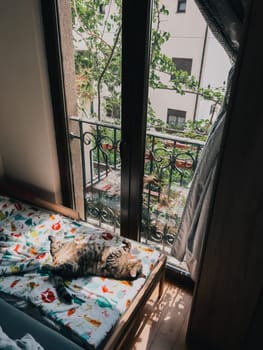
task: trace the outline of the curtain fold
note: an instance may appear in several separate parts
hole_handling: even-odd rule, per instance
[[[249,4],[250,0],[195,0],[195,2],[199,8],[207,23],[214,35],[224,48],[234,62],[237,56],[240,39],[242,34],[242,30],[245,18]]]
[[[177,259],[181,261],[185,259],[191,275],[192,280],[196,280],[208,218],[209,211],[214,185],[219,153],[220,151],[226,113],[234,70],[234,63],[237,57],[239,44],[245,17],[250,0],[195,0],[201,12],[205,18],[210,28],[233,61],[233,65],[229,73],[226,93],[225,98],[201,155],[197,168],[195,172],[189,192],[178,232],[171,250],[171,254]]]

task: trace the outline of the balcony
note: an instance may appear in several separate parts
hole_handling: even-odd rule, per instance
[[[169,256],[171,247],[175,239],[191,182],[204,142],[153,130],[147,130],[145,145],[145,153],[142,206],[141,240],[148,245],[163,251]],[[121,134],[120,127],[115,125],[96,122],[92,120],[76,118],[70,118],[73,122],[79,124],[80,136],[72,135],[73,138],[78,138],[80,142],[81,153],[83,168],[83,177],[85,205],[85,215],[87,222],[103,227],[108,231],[120,233],[120,178],[121,174],[120,143]],[[185,270],[185,265],[176,261],[176,265]]]

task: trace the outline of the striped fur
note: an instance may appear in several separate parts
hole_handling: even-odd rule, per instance
[[[122,246],[115,247],[93,241],[84,242],[79,243],[74,240],[70,241],[62,241],[57,239],[53,236],[49,236],[50,244],[50,250],[53,261],[52,265],[47,264],[42,266],[42,271],[50,274],[50,278],[57,292],[58,298],[63,302],[68,304],[72,302],[72,296],[67,290],[64,284],[64,279],[68,279],[93,275],[131,280],[140,277],[144,277],[142,274],[142,265],[141,260],[132,259],[130,254],[131,244],[128,240],[123,239]]]

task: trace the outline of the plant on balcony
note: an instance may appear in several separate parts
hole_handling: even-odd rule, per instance
[[[202,120],[194,121],[187,121],[179,130],[175,123],[169,123],[168,128],[165,129],[167,133],[173,134],[181,137],[194,139],[197,140],[206,141],[211,125],[211,121],[208,119],[200,119]]]
[[[211,125],[210,122],[210,120],[206,119],[202,119],[200,120],[192,121],[188,120],[186,123],[186,130],[189,130],[196,133],[203,134],[207,134]]]
[[[75,57],[79,107],[84,114],[96,116],[99,121],[102,119],[102,108],[117,108],[120,104],[121,64],[121,0],[71,0],[72,8],[73,30],[73,35],[75,47]],[[221,88],[215,89],[200,87],[196,78],[181,70],[177,70],[175,65],[172,60],[162,52],[162,47],[170,38],[170,33],[162,30],[160,26],[161,18],[169,16],[169,12],[160,0],[154,0],[152,34],[150,71],[149,76],[149,86],[154,89],[165,89],[172,90],[176,93],[181,94],[191,93],[199,95],[206,99],[214,101],[217,104],[221,103],[223,96],[223,91]],[[97,110],[90,113],[87,110],[88,101],[92,101],[96,98],[98,102]],[[148,117],[153,121],[156,117],[155,112],[149,102]],[[163,74],[173,77],[167,85],[160,79]],[[102,97],[107,97],[107,104],[102,104]]]

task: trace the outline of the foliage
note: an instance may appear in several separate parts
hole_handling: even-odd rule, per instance
[[[174,134],[181,137],[189,138],[199,140],[206,141],[209,131],[210,131],[211,123],[209,119],[200,119],[202,120],[192,121],[188,120],[185,124],[181,129],[178,129],[176,124],[170,123],[169,126],[170,129],[168,129],[171,133],[171,129],[174,130]]]
[[[170,33],[165,31],[161,30],[160,26],[161,20],[161,16],[168,16],[169,12],[164,5],[161,5],[159,0],[155,0],[154,2],[152,34],[151,57],[150,74],[149,83],[150,87],[157,89],[164,89],[173,90],[179,94],[183,95],[187,93],[193,93],[201,96],[205,99],[214,101],[220,103],[223,101],[224,93],[223,88],[212,89],[209,87],[205,88],[201,88],[196,78],[185,71],[177,69],[172,59],[164,54],[162,51],[162,46],[170,39]],[[171,79],[169,84],[165,84],[162,82],[160,73],[168,75]]]
[[[101,121],[101,108],[105,107],[101,102],[102,91],[107,91],[107,103],[111,105],[113,110],[120,105],[121,63],[121,0],[71,0],[75,47],[85,44],[85,51],[76,50],[75,57],[79,101],[81,110],[85,107],[86,100],[98,99],[98,108],[94,115]],[[165,55],[162,50],[163,45],[170,39],[170,33],[162,30],[160,25],[162,18],[168,16],[169,12],[160,0],[154,0],[151,51],[151,57],[149,77],[149,86],[154,89],[167,89],[172,90],[179,94],[193,93],[200,95],[204,98],[213,101],[217,103],[221,103],[224,94],[222,89],[201,88],[196,78],[181,70],[177,70],[171,58]],[[158,122],[153,121],[156,116],[149,100],[148,116],[155,126]],[[170,76],[169,83],[164,83],[162,76]],[[106,9],[106,13],[102,13],[102,9]],[[80,104],[83,102],[84,106]]]
[[[148,126],[161,128],[161,129],[165,126],[165,122],[164,121],[160,119],[155,117],[154,115],[149,115],[148,113],[147,124]]]
[[[72,0],[72,16],[75,47],[85,44],[85,51],[75,50],[75,62],[77,78],[79,100],[86,102],[86,98],[92,100],[95,96],[100,97],[102,85],[106,86],[107,90],[112,98],[119,97],[121,80],[120,70],[121,64],[121,43],[120,39],[121,25],[121,1],[115,0],[117,10],[112,14],[108,13],[105,21],[105,15],[101,13],[101,9],[111,4],[110,0],[96,0],[92,1],[86,0]],[[104,33],[110,33],[113,38],[113,44],[111,44],[104,39]],[[100,120],[100,109],[97,113]]]
[[[203,134],[207,134],[210,126],[210,121],[207,119],[203,119],[196,121],[192,121],[188,120],[186,123],[186,130],[189,130],[198,133]]]
[[[164,122],[157,118],[148,116],[148,125],[152,126],[157,131],[165,132],[167,134],[172,134],[184,138],[189,138],[197,140],[206,141],[210,130],[211,125],[211,121],[207,119],[203,119],[196,121],[186,121],[186,123],[179,128],[177,124],[173,122],[166,126]]]

